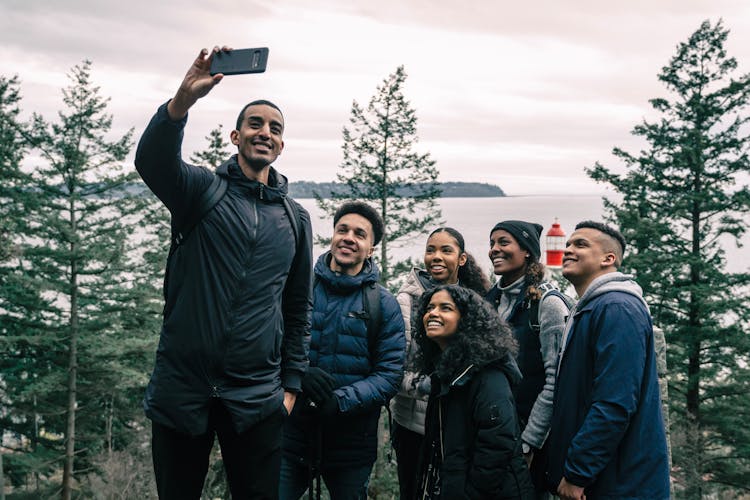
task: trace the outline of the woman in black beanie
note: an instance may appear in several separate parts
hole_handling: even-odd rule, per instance
[[[496,309],[500,317],[512,327],[519,349],[516,360],[523,375],[522,382],[513,389],[522,431],[522,450],[531,470],[538,497],[543,498],[545,484],[544,479],[543,446],[551,424],[552,405],[559,348],[571,301],[557,290],[554,285],[545,280],[545,266],[539,261],[541,254],[540,245],[541,225],[520,220],[507,220],[497,224],[491,229],[489,257],[498,280],[485,297]]]

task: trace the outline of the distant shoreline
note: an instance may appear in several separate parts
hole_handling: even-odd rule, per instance
[[[487,198],[506,197],[505,193],[499,186],[486,183],[472,182],[440,182],[435,185],[441,191],[440,198]],[[301,199],[312,199],[317,194],[324,198],[330,198],[331,194],[345,194],[348,189],[344,184],[335,182],[294,181],[289,184],[289,195],[294,198]],[[405,187],[397,190],[397,194],[405,197],[433,187],[430,183],[411,187]]]

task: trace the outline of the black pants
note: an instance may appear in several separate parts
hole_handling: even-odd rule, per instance
[[[416,495],[419,457],[424,436],[400,425],[394,421],[393,423],[392,432],[393,445],[396,453],[400,496],[400,500],[410,500],[414,499]]]
[[[233,428],[230,414],[217,398],[210,406],[208,431],[203,435],[191,436],[152,422],[152,455],[158,495],[161,500],[183,500],[200,499],[209,463],[209,457],[214,441],[217,435],[232,497],[236,500],[255,499],[278,499],[282,431],[285,412],[281,406],[277,412],[239,435]]]

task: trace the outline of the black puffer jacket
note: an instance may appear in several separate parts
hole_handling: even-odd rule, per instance
[[[520,380],[520,373],[511,355],[507,354],[501,359],[484,366],[470,365],[453,380],[442,380],[433,375],[432,390],[428,404],[422,468],[421,487],[418,498],[454,500],[467,499],[533,499],[533,489],[527,467],[521,452],[520,433],[511,386]],[[423,491],[429,483],[429,476],[437,466],[439,473],[439,493]]]
[[[310,327],[312,256],[310,215],[298,206],[302,218],[299,247],[295,247],[295,238],[282,201],[287,191],[287,180],[271,167],[268,185],[249,180],[241,171],[234,156],[216,171],[229,182],[225,196],[202,220],[178,249],[171,260],[163,323],[154,369],[144,399],[145,414],[154,421],[182,432],[195,435],[205,432],[210,398],[220,398],[231,414],[236,431],[241,432],[281,408],[284,389],[298,391],[307,363],[304,343]],[[179,226],[192,206],[211,181],[213,174],[205,169],[182,162],[180,151],[185,120],[171,121],[163,104],[154,116],[139,142],[135,163],[140,175],[171,212],[173,228]]]

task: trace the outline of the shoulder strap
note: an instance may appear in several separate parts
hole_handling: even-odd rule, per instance
[[[373,282],[363,287],[363,302],[364,310],[367,314],[367,328],[368,348],[370,356],[370,360],[374,362],[377,340],[382,324],[382,313],[380,301],[380,292],[378,282]]]
[[[214,174],[212,181],[206,190],[201,194],[195,207],[188,213],[180,228],[175,231],[172,238],[173,248],[179,246],[207,213],[221,200],[227,191],[228,183],[223,177]],[[170,254],[174,252],[173,249]]]
[[[301,216],[298,208],[295,202],[289,196],[284,196],[282,200],[283,204],[291,225],[295,241],[295,248],[299,247],[300,241],[300,235],[299,235],[301,223]]]
[[[539,307],[542,300],[551,294],[562,299],[569,311],[573,306],[573,300],[565,294],[561,292],[551,284],[548,282],[543,282],[536,287],[542,292],[542,297],[536,300],[532,300],[529,305],[529,325],[532,331],[538,334],[540,330]]]
[[[226,192],[228,187],[228,182],[221,176],[214,174],[213,178],[207,189],[201,194],[193,208],[187,215],[180,227],[173,231],[167,260],[163,286],[163,294],[166,304],[170,264],[173,255],[178,248],[206,214],[222,199]]]

